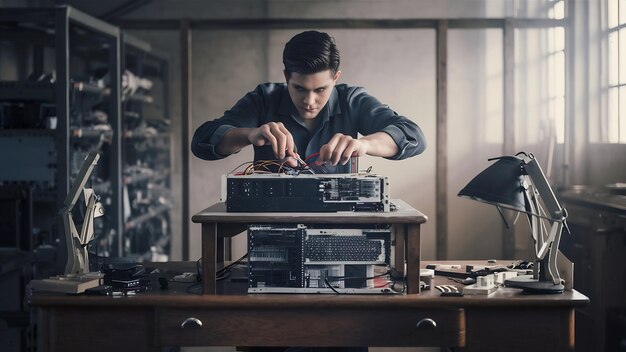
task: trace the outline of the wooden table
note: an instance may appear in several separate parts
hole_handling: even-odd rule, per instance
[[[235,212],[227,212],[224,203],[217,203],[193,216],[191,221],[202,224],[202,271],[206,278],[203,282],[204,294],[215,294],[215,280],[216,264],[224,262],[224,238],[235,236],[245,230],[249,224],[275,223],[310,224],[387,224],[394,226],[395,236],[395,268],[404,273],[404,261],[406,257],[407,293],[419,293],[420,237],[420,224],[427,222],[427,217],[420,212],[401,200],[391,200],[397,207],[397,211],[385,212],[334,212],[312,213],[291,212],[271,213],[257,212],[253,213]]]
[[[438,290],[423,290],[420,294],[374,295],[321,295],[245,294],[246,283],[241,284],[241,293],[229,295],[197,295],[186,293],[187,284],[171,283],[168,290],[154,289],[131,297],[64,296],[36,294],[30,298],[31,305],[39,308],[39,339],[41,351],[158,351],[165,346],[382,346],[386,347],[433,346],[464,347],[466,351],[574,351],[574,309],[588,304],[588,299],[576,290],[554,295],[523,295],[518,289],[501,289],[488,296],[440,297]],[[196,263],[186,263],[186,267],[176,267],[176,263],[164,263],[162,267],[175,269],[158,275],[171,275],[194,269]],[[436,277],[434,284],[456,284],[446,278]],[[220,289],[232,283],[220,282]]]

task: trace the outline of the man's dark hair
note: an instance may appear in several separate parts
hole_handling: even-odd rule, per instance
[[[334,73],[338,71],[340,60],[340,55],[334,39],[326,33],[310,30],[296,35],[286,43],[283,53],[283,61],[287,77],[289,77],[293,71],[302,74],[308,74],[320,72],[330,69]]]

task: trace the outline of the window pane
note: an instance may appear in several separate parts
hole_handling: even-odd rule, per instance
[[[626,106],[621,106],[621,102],[626,102],[626,87],[619,87],[620,104],[619,109],[619,143],[626,143]]]
[[[618,65],[619,72],[619,83],[621,84],[626,83],[626,28],[624,28],[619,30],[619,46],[618,44],[619,52],[618,56],[619,66]],[[625,5],[624,7],[626,7],[626,3]]]
[[[622,24],[626,23],[626,0],[620,0],[619,7],[619,23]]]
[[[558,41],[557,37],[565,35],[562,28],[548,29],[521,29],[517,31],[516,50],[518,55],[516,59],[516,137],[516,147],[539,150],[546,149],[545,145],[548,141],[538,135],[537,131],[544,130],[552,136],[556,134],[558,143],[563,143],[564,119],[565,63],[563,50],[555,50]],[[552,46],[549,42],[551,38],[554,39]]]
[[[558,73],[556,71],[560,69],[556,66],[555,54],[548,55],[547,68],[547,75],[546,79],[547,79],[548,90],[546,93],[546,98],[551,98],[555,96],[555,93],[558,82],[557,81]]]
[[[608,0],[607,13],[608,27],[611,28],[616,27],[618,24],[618,0]]]
[[[555,30],[555,51],[564,51],[565,47],[565,31],[563,27],[556,27]]]
[[[619,119],[618,113],[619,109],[618,92],[618,88],[609,88],[608,105],[608,121],[607,125],[608,143],[617,143],[619,139]]]
[[[565,125],[565,101],[564,97],[557,97],[554,102],[555,104],[555,111],[554,115],[555,125],[556,143],[564,143]]]
[[[555,67],[554,66],[555,74],[555,90],[550,94],[557,97],[565,97],[565,80],[564,76],[565,66],[565,59],[564,52],[558,52],[554,55]]]
[[[547,33],[547,48],[548,52],[553,52],[555,48],[555,28],[548,28]]]
[[[560,1],[554,5],[554,18],[557,19],[563,19],[565,16],[564,1]]]
[[[608,73],[608,77],[609,85],[617,85],[619,76],[618,65],[618,32],[610,32],[608,38]]]

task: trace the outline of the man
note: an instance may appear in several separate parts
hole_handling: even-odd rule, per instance
[[[285,84],[273,83],[260,84],[254,91],[248,93],[220,118],[203,124],[196,130],[192,142],[192,151],[199,159],[216,160],[238,152],[248,145],[253,144],[255,152],[254,160],[281,160],[292,166],[296,166],[295,157],[311,160],[316,156],[318,162],[330,167],[332,172],[349,172],[349,158],[370,155],[396,160],[404,159],[422,153],[426,147],[424,135],[418,126],[407,118],[397,115],[394,111],[371,96],[362,88],[337,83],[341,74],[339,70],[340,56],[334,40],[328,34],[315,31],[307,31],[296,35],[285,45],[283,56]]]

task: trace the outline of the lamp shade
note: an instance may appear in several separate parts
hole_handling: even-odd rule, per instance
[[[507,156],[496,159],[497,161],[472,179],[458,194],[458,196],[467,198],[523,212],[527,211],[525,204],[524,198],[523,177],[525,173],[523,169],[524,161],[517,157]]]

